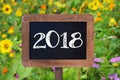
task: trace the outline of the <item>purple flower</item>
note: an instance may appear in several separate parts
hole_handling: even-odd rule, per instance
[[[120,80],[120,78],[116,78],[115,80]]]
[[[22,47],[22,44],[19,44],[20,47]]]
[[[109,61],[113,63],[114,62],[119,62],[120,61],[120,57],[117,57],[113,58]]]
[[[92,67],[95,68],[99,68],[101,66],[97,63],[99,62],[103,62],[103,60],[99,58],[94,58],[94,62],[95,62]]]
[[[13,76],[17,79],[15,80],[18,80],[19,76],[20,75],[16,74]]]
[[[118,74],[110,74],[109,77],[110,80],[120,80],[120,77],[119,79]]]
[[[53,72],[55,72],[55,67],[52,67]]]
[[[99,65],[100,64],[94,63],[92,67],[95,68],[99,68],[101,66]]]
[[[99,58],[94,58],[94,62],[103,62],[103,60]]]
[[[111,80],[117,78],[119,76],[116,74],[110,74],[109,76],[109,80],[110,78]]]

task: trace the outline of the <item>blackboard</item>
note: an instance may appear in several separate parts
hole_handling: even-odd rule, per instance
[[[86,59],[86,25],[87,27],[86,22],[30,22],[30,37],[29,35],[30,46],[29,50],[30,54],[30,59],[52,59],[50,60],[57,59],[67,59],[65,60],[70,59]],[[46,47],[47,48],[43,48],[33,49],[34,42],[35,43],[39,38],[39,37],[38,35],[35,39],[34,36],[35,34],[41,32],[45,34],[47,34],[49,30],[54,30],[60,35],[64,33],[65,32],[67,32],[67,44],[68,48],[61,48],[61,47],[63,44],[63,37],[60,37],[60,39],[59,43],[57,47],[53,48],[48,47],[46,44],[45,39],[41,40],[37,45],[46,45]],[[70,41],[71,40],[72,40],[71,34],[76,32],[80,32],[81,34],[81,38],[83,42],[82,46],[78,48],[70,48],[68,45]],[[51,44],[54,45],[57,43],[57,35],[54,33],[52,33],[50,39]],[[81,41],[80,40],[76,40],[74,44],[75,45],[80,45],[81,43]],[[80,35],[76,35],[76,37],[78,36]]]
[[[31,14],[27,14],[22,17],[22,61],[24,66],[30,66],[35,67],[39,66],[50,67],[54,66],[58,67],[67,66],[77,66],[81,67],[90,66],[94,63],[94,29],[93,27],[94,23],[93,16],[88,14],[74,15],[75,14],[70,15],[64,14],[47,14],[43,15]]]

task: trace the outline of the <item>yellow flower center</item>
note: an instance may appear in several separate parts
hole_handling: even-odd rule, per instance
[[[9,47],[8,43],[7,45],[6,43],[4,46],[5,49],[8,49]]]
[[[8,11],[9,11],[9,10],[8,6],[5,10]]]

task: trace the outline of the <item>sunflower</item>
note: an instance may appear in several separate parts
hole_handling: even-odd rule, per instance
[[[59,8],[65,8],[66,5],[63,3],[61,3],[57,1],[58,2],[54,2],[54,6],[55,5]]]
[[[102,6],[100,2],[96,0],[97,1],[93,1],[88,4],[88,8],[92,10],[96,10],[100,7]]]
[[[11,51],[12,47],[12,42],[8,39],[4,39],[6,40],[2,40],[0,43],[0,49],[1,53],[6,54],[4,53],[9,53]]]
[[[19,9],[17,10],[15,15],[19,17],[23,16],[22,15],[22,11],[23,10]]]
[[[5,34],[0,35],[3,37],[1,38],[6,38],[8,36]]]
[[[110,18],[109,22],[109,26],[117,26],[117,23],[115,19],[114,18]]]
[[[9,57],[12,57],[10,58],[14,57],[14,53],[10,52],[12,53],[9,53]]]
[[[10,5],[8,4],[7,4],[2,7],[2,11],[6,14],[10,14],[12,11],[12,9]]]
[[[14,32],[14,26],[11,26],[8,31],[9,34],[13,34]]]

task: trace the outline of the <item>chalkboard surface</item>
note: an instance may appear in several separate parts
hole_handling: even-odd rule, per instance
[[[75,66],[84,67],[90,67],[93,65],[94,61],[94,19],[92,15],[88,14],[46,14],[42,15],[36,14],[27,14],[22,17],[22,62],[24,66],[33,67],[42,67],[40,66],[47,67],[54,67],[52,66],[59,67],[77,67]]]
[[[29,38],[30,44],[29,52],[30,52],[29,58],[32,59],[49,59],[53,60],[54,59],[59,59],[57,60],[62,59],[86,59],[86,25],[87,27],[86,22],[30,22],[30,34]],[[33,48],[33,46],[37,41],[39,39],[40,35],[39,35],[35,37],[34,37],[36,33],[44,33],[46,36],[47,34],[50,30],[55,30],[58,35],[62,35],[65,31],[67,34],[67,45],[68,47],[66,48],[61,48],[61,47],[63,44],[63,37],[58,36],[61,38],[60,39],[58,45],[54,48],[49,47],[46,43],[46,42],[45,38],[36,44],[36,46],[40,46],[41,44],[41,46],[46,45],[46,48]],[[82,33],[81,34],[81,39],[83,42],[83,43],[80,47],[76,48],[73,48],[69,47],[69,42],[72,40],[71,34],[75,33],[76,32]],[[51,45],[56,45],[56,44],[58,41],[58,37],[55,33],[52,33],[50,37],[50,41]],[[76,40],[74,43],[75,46],[79,46],[81,43],[81,41],[80,40]],[[78,34],[74,37],[79,37],[79,34]]]

